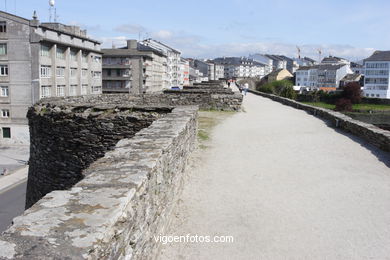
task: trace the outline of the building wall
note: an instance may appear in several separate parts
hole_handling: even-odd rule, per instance
[[[9,144],[29,144],[26,115],[28,107],[39,100],[43,95],[42,86],[50,86],[50,96],[57,96],[57,86],[63,86],[63,96],[70,96],[70,85],[77,85],[76,95],[87,94],[100,94],[102,89],[100,44],[84,38],[79,38],[41,27],[38,20],[28,20],[2,12],[0,12],[0,21],[7,22],[7,33],[0,33],[0,43],[7,43],[7,55],[0,55],[0,64],[8,65],[8,75],[0,77],[0,86],[8,86],[8,97],[0,97],[0,115],[4,115],[3,110],[9,110],[9,118],[0,117],[0,143]],[[55,52],[59,46],[64,48],[64,59],[58,59]],[[41,56],[41,46],[49,46],[48,56]],[[63,76],[57,78],[56,67],[64,67]],[[45,71],[50,73],[44,76],[40,74],[42,66],[49,66]],[[83,62],[81,49],[87,54],[87,62]],[[70,59],[71,48],[76,53],[75,60]],[[5,128],[10,128],[11,138],[5,135]],[[70,68],[76,68],[75,76],[70,76]],[[83,68],[87,69],[86,77],[81,77]],[[84,84],[85,92],[80,90]]]
[[[165,67],[166,65],[164,77],[163,78],[164,84],[163,88],[169,88],[173,86],[177,86],[179,85],[180,77],[180,53],[173,49],[163,44],[153,40],[149,39],[150,40],[145,40],[141,43],[143,44],[157,50],[162,52],[163,54],[167,56],[166,60],[164,61]]]
[[[28,130],[26,116],[28,107],[32,104],[33,96],[31,89],[31,70],[32,72],[31,63],[30,32],[29,22],[9,15],[1,15],[0,21],[6,21],[7,32],[0,34],[0,42],[7,44],[7,54],[0,56],[0,65],[8,65],[8,76],[0,76],[0,85],[4,87],[8,87],[8,97],[0,97],[0,111],[9,110],[9,118],[4,118],[0,113],[0,143],[5,144],[29,144],[28,132],[22,130]],[[10,128],[11,134],[11,138],[5,138],[5,133],[4,128]]]

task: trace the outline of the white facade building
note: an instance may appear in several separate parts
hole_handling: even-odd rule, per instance
[[[296,80],[295,85],[305,87],[311,90],[336,91],[339,87],[340,82],[347,74],[351,74],[353,73],[349,65],[345,64],[322,64],[318,65],[305,67],[301,67],[297,70],[296,75]]]
[[[390,98],[390,88],[389,84],[390,76],[389,72],[390,66],[390,51],[376,51],[373,55],[368,58],[364,60],[365,79],[363,92],[365,97],[376,98]]]
[[[167,63],[165,64],[166,68],[166,72],[163,80],[164,84],[163,88],[169,88],[173,86],[179,86],[180,84],[180,66],[181,56],[180,58],[181,53],[177,50],[162,43],[152,39],[147,39],[141,42],[141,43],[146,46],[150,47],[161,52],[165,55],[167,56]]]
[[[296,71],[296,75],[295,79],[296,79],[295,85],[298,86],[306,88],[309,90],[316,90],[318,89],[317,78],[317,69],[313,66],[302,66]]]
[[[261,78],[264,71],[264,66],[266,65],[253,61],[255,60],[244,57],[225,57],[221,58],[217,58],[213,60],[213,63],[225,66],[224,67],[224,78],[230,79],[233,78],[250,78],[248,77],[255,78],[253,77]]]

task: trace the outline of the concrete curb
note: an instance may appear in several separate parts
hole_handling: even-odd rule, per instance
[[[27,180],[28,172],[28,166],[26,165],[15,170],[8,175],[0,177],[0,194],[10,189]]]

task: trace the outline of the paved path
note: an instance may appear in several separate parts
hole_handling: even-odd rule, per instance
[[[24,212],[25,204],[26,189],[27,183],[24,181],[10,189],[0,193],[0,233],[4,231],[11,225],[13,218],[23,213]]]
[[[302,111],[291,108],[261,97],[248,94],[244,101],[245,113],[236,113],[214,128],[208,149],[199,152],[200,156],[189,171],[189,176],[173,222],[173,228],[166,235],[234,235],[234,244],[212,244],[180,243],[164,245],[161,259],[347,259],[390,259],[390,182],[389,155],[329,127],[321,120],[309,115]]]

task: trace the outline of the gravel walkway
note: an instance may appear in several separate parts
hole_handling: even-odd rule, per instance
[[[302,111],[291,108],[261,97],[248,94],[244,100],[245,112],[232,115],[213,129],[208,148],[198,151],[198,157],[192,162],[194,167],[188,171],[189,176],[170,231],[166,235],[227,235],[234,236],[234,243],[172,243],[163,246],[161,259],[347,259],[390,259],[390,183],[389,154],[382,152],[358,139],[339,132],[329,127],[322,121]]]

